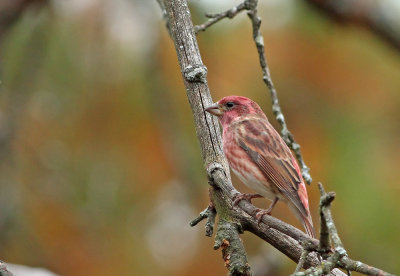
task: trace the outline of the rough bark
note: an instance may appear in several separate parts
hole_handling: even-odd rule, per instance
[[[202,220],[207,218],[206,229],[206,235],[211,236],[216,212],[219,218],[214,249],[222,248],[223,259],[231,275],[251,275],[250,269],[242,242],[238,235],[245,231],[249,231],[266,241],[300,265],[296,269],[296,275],[345,275],[339,268],[354,270],[354,261],[348,258],[337,234],[330,211],[330,204],[333,198],[331,193],[325,194],[321,186],[321,217],[324,221],[323,245],[317,240],[311,238],[298,229],[271,216],[263,216],[261,223],[256,222],[256,209],[250,202],[242,200],[236,207],[232,203],[238,192],[232,185],[230,177],[228,165],[222,150],[220,129],[217,121],[203,109],[213,103],[207,83],[207,69],[202,62],[189,9],[186,0],[158,0],[163,11],[164,16],[167,21],[167,27],[174,43],[187,95],[194,117],[197,136],[200,144],[203,161],[209,179],[211,204],[191,223],[192,227]],[[259,27],[261,22],[257,14],[257,0],[245,0],[243,4],[227,11],[216,15],[210,15],[209,23],[201,24],[195,30],[203,31],[221,19],[234,17],[240,11],[247,10],[253,26],[253,32],[263,71],[263,78],[270,90],[274,90],[264,54],[264,47]],[[380,270],[368,270],[366,265],[364,270],[367,275],[379,275],[374,272],[379,271],[380,275],[391,275]],[[334,251],[326,249],[330,237],[334,245]],[[295,143],[293,139],[284,139],[288,144]],[[277,100],[276,91],[270,95]],[[281,113],[277,112],[276,117],[284,117]],[[310,268],[303,272],[298,272],[302,268]],[[280,121],[283,130],[286,125]]]

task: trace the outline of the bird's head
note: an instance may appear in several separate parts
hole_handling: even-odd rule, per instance
[[[257,103],[248,98],[240,96],[229,96],[223,98],[216,103],[204,109],[211,114],[217,116],[220,121],[222,125],[229,124],[233,120],[239,117],[250,115],[257,115],[265,117],[265,115]]]

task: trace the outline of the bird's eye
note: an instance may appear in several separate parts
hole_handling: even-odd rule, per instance
[[[227,102],[226,105],[226,107],[231,108],[235,105],[233,102]]]

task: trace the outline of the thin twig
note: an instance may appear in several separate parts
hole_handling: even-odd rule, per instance
[[[213,233],[213,228],[215,223],[216,211],[214,206],[210,203],[210,205],[204,210],[199,214],[199,216],[192,221],[190,222],[190,226],[196,226],[198,223],[207,218],[207,221],[205,225],[205,230],[206,236],[211,237]]]
[[[238,192],[232,185],[226,160],[221,149],[221,139],[218,124],[204,112],[204,107],[212,103],[206,79],[207,70],[202,63],[187,4],[185,0],[164,0],[172,34],[189,100],[194,115],[197,135],[200,142],[204,164],[209,178],[210,187],[210,198],[219,216],[219,222],[216,237],[215,248],[223,247],[223,257],[232,275],[249,275],[250,271],[245,251],[239,235],[245,230],[253,233],[271,244],[295,261],[300,263],[299,267],[314,267],[303,272],[297,272],[296,275],[324,275],[328,274],[337,275],[345,275],[336,267],[362,272],[368,275],[391,275],[380,270],[366,265],[358,266],[361,262],[355,262],[347,257],[333,221],[330,211],[330,204],[334,197],[333,193],[325,193],[321,184],[321,212],[328,232],[333,241],[335,252],[329,252],[327,259],[321,263],[316,252],[310,251],[318,251],[318,241],[309,237],[300,230],[277,219],[269,216],[264,216],[260,224],[254,216],[255,207],[247,201],[240,201],[238,206],[233,206],[232,200]],[[248,14],[253,24],[253,35],[260,57],[260,63],[263,70],[264,80],[271,92],[274,113],[282,127],[282,135],[287,139],[300,161],[304,174],[309,176],[308,169],[302,161],[301,155],[297,144],[288,130],[282,114],[276,92],[271,79],[265,57],[263,39],[260,30],[261,19],[257,16],[257,0],[245,0],[249,10]],[[210,219],[216,215],[208,208],[191,224],[196,224],[206,218]],[[213,225],[213,220],[209,223]],[[303,250],[311,253],[307,254]]]
[[[320,206],[321,212],[323,215],[322,219],[324,219],[333,243],[335,251],[340,253],[342,255],[346,255],[346,251],[343,246],[342,242],[339,236],[334,222],[331,214],[330,207],[331,203],[334,199],[335,197],[335,193],[333,192],[326,193],[321,183],[317,183],[320,190],[321,195]]]
[[[295,270],[295,273],[299,272],[303,267],[305,263],[307,255],[309,254],[309,251],[303,248],[302,253],[301,255],[298,263]]]
[[[253,39],[255,43],[259,57],[260,65],[262,70],[264,82],[269,89],[272,100],[272,111],[281,127],[281,133],[282,137],[290,148],[294,151],[296,157],[300,164],[302,175],[306,182],[309,184],[312,182],[312,178],[309,172],[310,169],[307,166],[304,161],[300,150],[300,146],[295,140],[292,134],[288,129],[285,119],[280,106],[278,97],[276,89],[273,83],[268,65],[266,58],[264,44],[264,39],[262,34],[260,30],[261,23],[261,19],[257,13],[257,0],[251,0],[254,8],[248,11],[248,15],[252,23],[253,33]]]
[[[205,31],[207,28],[225,18],[232,18],[242,11],[244,10],[248,10],[248,14],[252,22],[253,30],[253,38],[256,44],[257,49],[263,74],[263,79],[267,86],[270,92],[272,100],[272,109],[277,121],[281,126],[281,134],[283,138],[288,145],[294,152],[297,159],[299,161],[303,177],[308,184],[312,183],[312,178],[309,172],[310,170],[305,163],[300,150],[300,146],[294,139],[293,135],[288,129],[286,122],[279,103],[278,95],[272,80],[265,55],[264,40],[260,30],[261,19],[257,14],[257,10],[258,0],[246,0],[233,8],[217,14],[206,14],[211,19],[202,24],[195,26],[195,32]]]
[[[352,271],[358,272],[366,275],[381,276],[395,276],[392,274],[390,274],[380,269],[370,266],[359,261],[357,261],[353,260],[346,256],[343,256],[339,262],[342,268]]]
[[[322,210],[323,203],[322,202],[322,198],[321,196],[319,208],[320,216],[320,234],[319,251],[322,253],[328,253],[330,250],[330,237],[326,219],[325,218],[324,213]],[[323,187],[321,183],[318,183],[320,191],[322,191],[325,195],[325,192]]]
[[[197,34],[202,31],[204,31],[209,27],[223,19],[226,18],[232,19],[233,18],[242,11],[248,8],[247,7],[245,3],[246,2],[243,2],[238,5],[237,6],[223,12],[218,13],[214,14],[206,14],[206,15],[209,19],[205,22],[202,24],[194,26],[195,33]]]
[[[381,276],[390,274],[374,267],[369,266],[358,261],[355,261],[349,258],[341,240],[339,236],[330,210],[331,204],[335,197],[335,192],[330,192],[326,193],[321,183],[318,184],[321,196],[320,203],[320,207],[321,227],[324,228],[327,233],[323,236],[321,232],[320,246],[319,247],[323,254],[327,254],[330,250],[329,245],[330,247],[329,237],[331,238],[334,249],[333,253],[329,252],[330,254],[326,261],[323,261],[321,265],[315,268],[311,268],[305,271],[304,274],[296,274],[296,276],[305,275],[325,275],[335,268],[338,267],[351,271],[356,271],[368,275],[376,275]]]

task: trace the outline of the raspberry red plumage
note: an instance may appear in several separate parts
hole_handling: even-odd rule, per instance
[[[248,98],[237,96],[230,96],[222,99],[205,110],[217,116],[223,128],[223,146],[226,157],[232,170],[238,177],[245,184],[261,195],[271,200],[277,198],[287,203],[294,213],[302,223],[310,237],[315,237],[312,220],[309,210],[307,191],[298,165],[290,150],[280,136],[268,121],[266,116],[258,105]]]

